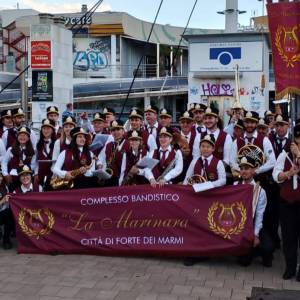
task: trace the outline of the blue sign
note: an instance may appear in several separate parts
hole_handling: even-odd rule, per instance
[[[219,61],[222,65],[226,65],[230,64],[233,59],[241,59],[241,47],[224,47],[222,48],[210,48],[210,60],[219,60]]]

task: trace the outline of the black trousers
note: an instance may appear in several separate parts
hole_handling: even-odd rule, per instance
[[[74,179],[74,189],[94,188],[96,188],[98,186],[98,182],[97,177],[91,176],[93,177],[79,176]]]
[[[3,242],[5,242],[9,241],[10,237],[10,235],[13,231],[15,227],[15,224],[12,212],[10,208],[8,208],[0,212],[0,225],[3,225],[4,227],[3,240]]]
[[[282,235],[283,252],[285,257],[286,267],[288,270],[295,271],[297,267],[297,259],[299,251],[300,243],[300,201],[293,204],[290,204],[283,200],[280,200],[280,220]]]
[[[280,240],[278,232],[279,228],[279,197],[280,189],[279,185],[272,180],[267,181],[269,182],[264,182],[263,187],[266,192],[267,198],[267,204],[266,209],[264,215],[263,223],[263,227],[269,234],[273,241],[276,247],[280,245]]]
[[[263,228],[260,231],[259,236],[260,244],[256,247],[254,248],[246,255],[239,257],[239,261],[240,261],[246,264],[251,264],[253,258],[260,256],[263,260],[271,260],[272,258],[273,252],[275,247],[273,241],[268,232],[268,231]]]

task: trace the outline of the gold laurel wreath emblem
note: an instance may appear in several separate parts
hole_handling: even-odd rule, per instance
[[[43,210],[43,211],[48,218],[48,223],[45,228],[44,228],[39,231],[34,230],[29,227],[25,222],[25,217],[27,213],[32,216],[32,210],[25,208],[23,208],[19,214],[18,222],[23,232],[24,233],[29,236],[36,236],[36,240],[43,236],[48,235],[51,231],[53,227],[55,220],[53,215],[49,209],[48,208],[44,209]]]
[[[292,67],[292,69],[295,65],[293,64],[298,61],[300,61],[300,51],[299,53],[294,55],[291,57],[290,57],[285,53],[283,47],[282,48],[281,37],[283,32],[284,34],[285,28],[282,26],[278,26],[276,33],[275,40],[275,44],[277,48],[278,52],[281,57],[283,61],[287,63],[287,67]]]
[[[241,216],[241,219],[239,224],[238,225],[227,230],[225,228],[221,227],[215,222],[215,217],[214,219],[215,214],[219,207],[219,202],[214,202],[216,203],[213,203],[208,212],[208,217],[207,217],[210,229],[216,234],[219,235],[223,236],[225,239],[229,239],[230,240],[232,235],[237,235],[241,233],[244,229],[247,218],[247,211],[243,204],[239,202],[235,204]]]

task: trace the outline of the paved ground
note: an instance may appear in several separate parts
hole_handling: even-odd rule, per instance
[[[282,281],[281,276],[284,268],[281,254],[277,252],[273,268],[269,269],[263,268],[258,260],[254,262],[252,266],[245,268],[236,265],[233,259],[216,259],[201,263],[191,267],[183,266],[182,261],[177,259],[137,258],[128,258],[75,255],[65,256],[17,255],[15,250],[5,251],[0,249],[0,300],[9,300],[13,299],[32,300],[39,299],[43,300],[90,299],[105,299],[124,300],[129,299],[150,300],[229,299],[245,300],[251,293],[252,286],[300,290],[300,284],[295,281]]]

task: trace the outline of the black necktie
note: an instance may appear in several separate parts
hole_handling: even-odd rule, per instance
[[[203,132],[202,131],[202,127],[201,126],[197,127],[198,134],[199,133]]]
[[[254,137],[245,137],[245,140],[246,144],[252,144],[253,138]]]
[[[161,153],[160,163],[161,167],[163,167],[166,160],[166,154],[167,150],[162,150]]]
[[[277,141],[277,147],[278,153],[281,153],[283,149],[283,143],[285,140],[285,138],[282,139],[278,138]]]

